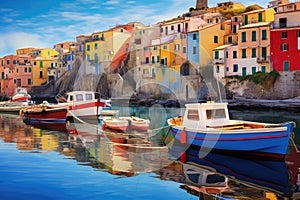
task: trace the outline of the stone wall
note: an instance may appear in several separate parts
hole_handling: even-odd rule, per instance
[[[222,82],[227,91],[233,94],[233,96],[242,96],[247,98],[260,99],[287,99],[296,97],[300,96],[300,71],[293,71],[289,72],[280,72],[280,76],[276,80],[273,86],[269,88],[262,85],[256,84],[249,80],[239,81],[238,79],[230,78],[223,78]]]

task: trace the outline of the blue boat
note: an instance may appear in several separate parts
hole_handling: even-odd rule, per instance
[[[168,119],[168,124],[174,137],[183,144],[190,145],[213,150],[230,151],[237,151],[241,153],[245,153],[269,155],[280,158],[284,158],[288,147],[290,136],[295,126],[295,122],[287,122],[278,124],[254,122],[250,121],[233,120],[229,119],[227,103],[222,103],[208,102],[206,103],[198,103],[186,104],[186,110],[183,117],[180,116]]]

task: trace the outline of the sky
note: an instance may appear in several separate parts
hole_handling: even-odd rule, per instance
[[[146,25],[153,25],[161,21],[173,18],[188,12],[189,8],[194,8],[196,4],[196,0],[107,0],[53,0],[49,1],[41,0],[0,0],[0,57],[3,57],[7,55],[16,54],[16,49],[29,47],[40,48],[53,48],[54,44],[67,41],[75,41],[77,35],[88,35],[94,32],[103,31],[113,27],[117,25],[126,24],[130,22],[140,22]],[[240,2],[246,6],[253,4],[257,4],[263,7],[267,7],[268,1],[258,0],[254,1],[248,0],[241,0],[233,2]],[[226,0],[220,1],[215,1],[209,0],[209,7],[215,6],[221,2],[226,2]]]

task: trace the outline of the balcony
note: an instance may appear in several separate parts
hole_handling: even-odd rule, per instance
[[[214,64],[224,64],[224,58],[217,58],[219,59],[214,59]]]
[[[266,56],[264,57],[258,57],[257,59],[257,63],[269,63],[270,61],[270,56]]]

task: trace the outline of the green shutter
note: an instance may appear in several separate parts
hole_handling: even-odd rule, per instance
[[[40,62],[40,68],[44,67],[43,66],[43,62],[41,60]]]
[[[246,49],[242,49],[242,58],[246,58]]]
[[[262,22],[262,13],[259,13],[258,16],[258,21],[261,22]]]
[[[256,67],[254,67],[256,66],[252,67],[252,74],[255,74],[256,72]]]
[[[266,66],[262,66],[261,70],[264,74],[266,71]]]
[[[248,23],[248,17],[249,16],[245,15],[245,25],[249,24]]]
[[[242,42],[246,42],[246,32],[242,32]]]
[[[219,51],[215,51],[215,59],[219,59]]]
[[[242,76],[246,76],[247,74],[247,69],[248,68],[244,67],[242,69]]]
[[[262,40],[267,40],[267,31],[266,30],[262,30]]]
[[[252,31],[252,41],[256,41],[256,31]]]
[[[256,48],[252,48],[252,58],[256,58]]]

